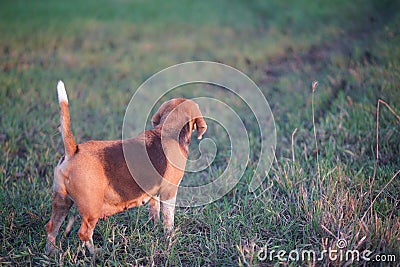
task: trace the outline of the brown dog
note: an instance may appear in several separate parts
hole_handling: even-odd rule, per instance
[[[160,203],[162,208],[163,223],[167,231],[173,229],[175,203],[178,186],[183,176],[192,131],[197,128],[199,140],[208,128],[197,105],[194,101],[181,98],[171,100],[163,103],[152,119],[154,129],[145,131],[135,138],[127,140],[105,141],[91,141],[76,145],[70,126],[70,118],[67,95],[63,84],[60,80],[57,87],[61,113],[60,122],[65,154],[61,159],[55,169],[51,220],[46,224],[47,238],[46,251],[51,254],[56,250],[55,243],[56,237],[60,227],[72,205],[76,204],[82,220],[78,236],[86,245],[90,252],[94,254],[94,246],[92,238],[94,228],[99,218],[103,218],[130,208],[143,205],[149,201],[150,211],[150,218],[155,221],[159,221]]]

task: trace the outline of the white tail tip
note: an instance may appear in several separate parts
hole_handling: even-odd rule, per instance
[[[68,99],[64,84],[61,80],[60,80],[57,85],[58,98],[59,102],[60,103],[64,101],[68,104]]]

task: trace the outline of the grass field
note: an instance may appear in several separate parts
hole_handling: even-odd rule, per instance
[[[278,264],[293,266],[380,264],[362,260],[354,262],[326,257],[319,260],[281,260],[274,254],[272,258],[263,259],[260,251],[267,246],[269,251],[336,250],[339,238],[346,241],[348,250],[369,251],[371,260],[386,259],[380,266],[400,266],[400,175],[396,176],[400,168],[400,5],[394,1],[310,1],[194,1],[183,4],[179,1],[3,1],[0,5],[0,180],[0,266],[57,265],[97,265],[101,266],[152,265],[264,266]],[[148,222],[147,207],[137,208],[99,221],[94,233],[95,244],[103,250],[93,257],[83,249],[77,235],[79,223],[75,224],[69,236],[59,235],[61,253],[53,257],[45,255],[45,225],[50,218],[53,169],[63,151],[60,135],[57,130],[59,118],[56,90],[57,79],[64,79],[69,94],[73,132],[79,143],[93,139],[121,139],[122,123],[126,107],[135,89],[154,73],[175,64],[194,60],[217,61],[239,69],[257,83],[271,106],[277,129],[276,159],[262,186],[254,193],[249,193],[248,184],[256,164],[252,160],[238,185],[220,200],[198,208],[181,208],[176,211],[176,231],[171,240],[165,237],[161,226]],[[205,175],[214,175],[225,167],[223,159],[229,144],[221,143],[215,162]],[[320,83],[313,95],[310,85],[314,79]],[[251,146],[257,147],[258,138],[251,138]],[[195,176],[188,174],[183,179],[189,183]],[[256,126],[250,125],[249,132],[257,132]]]

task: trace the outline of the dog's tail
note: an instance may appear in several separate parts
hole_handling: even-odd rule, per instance
[[[60,108],[60,124],[63,142],[64,143],[65,155],[68,158],[74,155],[77,150],[77,146],[72,133],[70,125],[70,114],[68,104],[68,99],[64,84],[60,79],[57,86],[58,97]]]

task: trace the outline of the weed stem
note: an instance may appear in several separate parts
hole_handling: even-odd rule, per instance
[[[314,101],[314,97],[315,91],[318,85],[318,81],[313,81],[311,85],[312,93],[312,121],[313,125],[314,137],[316,149],[316,155],[317,171],[319,180],[321,178],[319,160],[319,154],[317,138],[315,120],[315,112]]]

